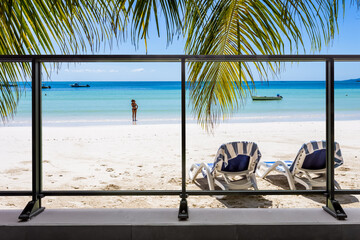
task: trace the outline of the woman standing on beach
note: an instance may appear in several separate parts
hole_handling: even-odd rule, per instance
[[[131,100],[132,114],[132,121],[137,121],[136,118],[136,117],[138,106],[136,103],[137,102],[133,99]]]

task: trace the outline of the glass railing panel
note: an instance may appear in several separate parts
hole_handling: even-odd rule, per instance
[[[360,156],[360,93],[360,80],[357,70],[360,66],[360,64],[356,62],[337,62],[335,65],[335,115],[335,140],[339,143],[343,160],[343,164],[335,169],[335,179],[340,185],[341,189],[350,190],[360,189],[360,183],[359,179],[360,175],[360,164],[359,160]],[[359,196],[353,195],[337,195],[336,197],[343,206],[344,207],[359,207]]]
[[[109,63],[105,64],[87,63],[59,70],[59,76],[52,75],[52,80],[43,83],[52,87],[43,91],[46,95],[43,99],[43,166],[44,170],[43,179],[44,190],[102,190],[106,191],[119,190],[181,190],[181,128],[180,124],[181,108],[181,92],[179,63]],[[78,204],[92,207],[96,197],[90,197],[88,202]],[[132,122],[132,109],[138,106],[136,120]],[[147,201],[152,197],[137,197]],[[73,73],[68,77],[69,72]]]

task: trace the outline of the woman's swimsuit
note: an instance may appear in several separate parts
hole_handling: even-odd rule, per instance
[[[137,104],[132,104],[132,110],[137,110]]]

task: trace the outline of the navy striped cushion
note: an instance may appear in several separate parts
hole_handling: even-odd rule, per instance
[[[326,149],[322,149],[316,151],[311,154],[307,155],[304,160],[302,167],[304,169],[314,170],[323,169],[326,167]]]
[[[250,156],[246,155],[239,155],[235,157],[229,160],[228,159],[228,164],[225,166],[224,162],[222,165],[221,171],[236,172],[244,171],[248,169],[250,158]]]

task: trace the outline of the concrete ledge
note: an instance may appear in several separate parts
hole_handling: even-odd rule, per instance
[[[239,239],[351,239],[355,239],[360,236],[360,209],[344,209],[348,216],[346,221],[338,221],[321,209],[190,209],[188,221],[177,221],[177,209],[66,209],[56,210],[47,208],[44,212],[27,222],[18,222],[17,218],[22,210],[0,210],[0,233],[1,239],[35,239],[39,240],[44,239],[71,239],[127,239]]]

